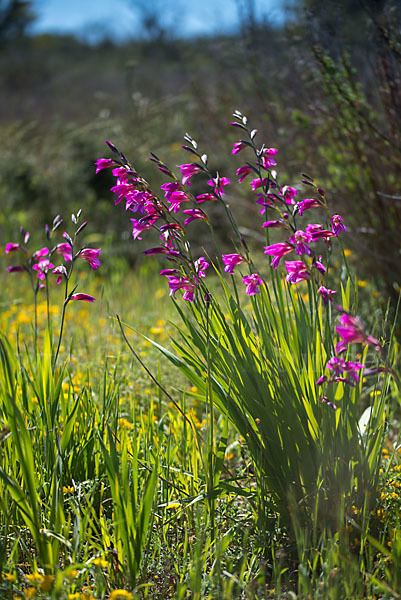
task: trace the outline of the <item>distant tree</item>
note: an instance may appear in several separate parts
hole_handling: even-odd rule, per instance
[[[0,0],[0,43],[23,36],[26,32],[27,28],[35,18],[32,8],[32,2],[28,0]]]

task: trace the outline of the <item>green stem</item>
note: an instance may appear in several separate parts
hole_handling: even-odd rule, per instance
[[[65,317],[65,313],[66,307],[68,303],[68,278],[66,278],[65,287],[65,297],[62,310],[61,321],[59,335],[57,348],[53,364],[53,371],[55,370],[56,364],[58,357],[61,344],[61,342],[63,331]]]

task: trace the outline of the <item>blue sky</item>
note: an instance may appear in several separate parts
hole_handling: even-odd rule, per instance
[[[158,6],[166,25],[180,36],[187,36],[233,30],[238,23],[238,6],[244,4],[244,0],[33,0],[33,5],[37,18],[33,28],[34,33],[42,32],[72,33],[95,40],[105,34],[122,39],[134,36],[140,29],[140,21],[138,5]],[[273,22],[281,19],[283,0],[254,0],[257,16],[266,16]]]

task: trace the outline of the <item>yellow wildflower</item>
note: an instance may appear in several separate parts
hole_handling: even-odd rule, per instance
[[[132,593],[122,589],[116,589],[111,592],[110,596],[110,600],[131,600],[133,599],[133,595]]]
[[[106,568],[109,566],[109,562],[103,559],[99,558],[95,558],[92,562],[93,565],[98,566],[102,568]]]
[[[24,589],[23,592],[26,598],[34,598],[36,595],[37,591],[35,587],[31,587]]]

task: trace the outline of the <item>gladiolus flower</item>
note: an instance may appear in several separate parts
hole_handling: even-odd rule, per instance
[[[96,249],[84,248],[74,257],[77,258],[82,258],[88,261],[92,269],[96,270],[101,264],[98,258],[101,249]]]
[[[136,219],[130,219],[133,225],[133,229],[132,234],[134,239],[143,239],[140,236],[143,231],[150,229],[157,220],[158,216],[150,218],[143,218],[138,220]]]
[[[336,352],[338,353],[344,351],[349,343],[361,343],[365,342],[374,346],[376,350],[380,350],[381,346],[378,340],[373,337],[366,334],[362,324],[358,318],[347,313],[343,313],[340,318],[340,325],[335,326],[338,334],[342,339],[336,346]]]
[[[183,185],[188,184],[186,185],[191,185],[190,181],[189,180],[192,176],[198,173],[203,171],[203,169],[195,164],[189,163],[190,164],[177,165],[181,172],[183,177],[182,178],[182,183]]]
[[[118,166],[118,163],[117,163],[111,159],[101,158],[100,158],[94,163],[96,166],[96,174],[100,171],[104,169],[109,168],[114,166]]]
[[[211,186],[214,186],[214,189],[215,193],[221,195],[225,193],[224,188],[227,185],[231,183],[229,179],[225,177],[217,177],[208,181],[207,184]]]
[[[313,199],[305,199],[298,203],[296,205],[299,215],[303,215],[301,214],[306,210],[313,208],[317,208],[321,206],[322,206],[321,202],[316,199],[311,198]]]
[[[257,191],[255,190],[263,186],[264,187],[266,187],[268,183],[268,178],[262,178],[264,179],[257,178],[253,180],[252,180],[250,186],[251,184],[252,191]]]
[[[177,213],[180,209],[181,204],[184,202],[188,202],[190,199],[187,194],[183,191],[175,191],[171,193],[167,199],[171,203],[169,207],[169,212],[174,211],[172,212]]]
[[[250,274],[250,275],[243,277],[243,282],[246,286],[245,294],[250,295],[255,295],[256,293],[260,293],[259,286],[263,285],[264,281],[260,278],[258,274]]]
[[[276,200],[276,199],[273,195],[269,194],[268,193],[266,197],[262,194],[258,194],[256,202],[257,204],[262,205],[262,209],[261,207],[260,212],[261,215],[265,214],[268,211],[266,210],[268,206],[273,206],[273,202],[270,200]]]
[[[331,297],[337,292],[334,290],[329,289],[324,286],[321,286],[317,291],[322,297],[324,303],[327,307],[328,301],[333,302],[333,298]]]
[[[81,300],[90,302],[94,302],[95,300],[95,298],[85,293],[76,293],[78,294],[74,294],[70,297],[70,301],[76,301]]]
[[[61,266],[55,267],[52,271],[52,273],[58,275],[56,282],[58,286],[61,283],[63,276],[67,277],[67,272],[66,268],[62,265]]]
[[[280,219],[279,220],[275,220],[264,222],[261,227],[265,227],[270,228],[270,227],[275,228],[280,227],[278,228],[285,227],[286,227],[286,224],[284,220]]]
[[[19,243],[7,243],[5,247],[5,253],[8,254],[12,252],[18,251],[22,249]]]
[[[61,243],[56,246],[55,251],[59,254],[61,254],[66,262],[71,261],[72,259],[72,250],[70,244],[66,243]]]
[[[295,252],[297,255],[301,255],[305,254],[310,255],[311,251],[307,243],[311,241],[311,235],[301,230],[298,230],[290,237],[289,242],[295,245]]]
[[[270,256],[274,257],[271,262],[271,266],[275,269],[277,268],[281,258],[286,254],[290,253],[294,250],[294,246],[284,242],[280,243],[273,244],[269,246],[264,247],[264,253]]]
[[[285,261],[287,272],[286,281],[294,284],[304,280],[310,280],[311,276],[304,262],[302,261]]]
[[[197,203],[201,203],[207,201],[214,201],[216,200],[216,196],[211,193],[206,193],[196,196],[196,201]]]
[[[331,219],[332,227],[332,231],[335,236],[336,236],[340,235],[341,231],[345,231],[346,227],[341,216],[337,214],[335,214]]]
[[[223,271],[230,274],[234,274],[234,267],[241,263],[246,262],[246,260],[242,255],[238,254],[223,254],[222,256],[222,260],[225,266]]]
[[[322,239],[327,242],[330,238],[335,236],[335,234],[331,231],[322,229],[311,233],[311,241],[314,242],[318,240],[318,239]]]
[[[280,191],[280,192],[284,197],[284,199],[286,203],[291,205],[295,204],[294,197],[298,194],[298,190],[290,186],[284,186]]]
[[[246,146],[247,145],[242,142],[235,142],[233,145],[232,155],[234,155],[240,152],[242,149],[246,147]]]
[[[27,270],[22,266],[10,266],[6,268],[9,273],[15,272],[19,272]]]
[[[241,167],[236,171],[236,173],[239,177],[238,182],[240,183],[253,171],[252,167],[246,165]]]
[[[206,272],[205,274],[206,269],[210,266],[203,256],[202,256],[194,262],[195,269],[198,277],[202,278],[206,277]]]
[[[49,259],[42,259],[42,260],[37,263],[37,264],[33,265],[32,269],[38,271],[38,279],[43,280],[44,280],[49,269],[52,269],[56,266],[51,263]]]
[[[186,209],[188,210],[183,210],[182,213],[190,216],[184,221],[183,225],[185,226],[191,222],[195,220],[201,220],[208,221],[208,217],[207,216],[202,210],[198,209]]]
[[[41,258],[48,255],[49,251],[47,247],[43,247],[43,248],[33,253],[32,258],[35,260],[39,258]]]

